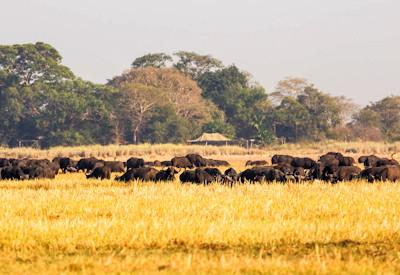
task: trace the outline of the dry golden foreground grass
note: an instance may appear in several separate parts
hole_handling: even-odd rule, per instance
[[[278,273],[327,274],[350,273],[359,274],[400,273],[400,185],[387,183],[373,184],[362,182],[342,183],[334,186],[322,183],[238,185],[231,188],[215,184],[210,186],[181,185],[178,181],[170,183],[149,183],[133,182],[129,184],[108,181],[86,180],[83,174],[58,175],[55,180],[18,181],[0,181],[0,273],[51,273],[182,273],[191,274],[252,273]],[[118,153],[117,147],[106,147],[58,148],[47,151],[25,150],[29,157],[52,157],[58,154],[80,157],[68,152],[84,152],[85,156],[92,155],[105,158],[113,158],[119,154],[125,158],[130,155],[138,155],[150,159],[165,159],[173,155],[196,151],[211,156],[228,160],[240,171],[246,159],[267,158],[276,152],[315,156],[329,150],[339,150],[356,149],[358,153],[375,153],[389,156],[396,151],[396,145],[370,144],[326,144],[303,146],[287,145],[282,147],[248,151],[240,148],[191,147],[166,145],[130,147],[128,153]],[[24,150],[2,150],[1,155],[22,154]]]
[[[83,174],[59,175],[56,180],[42,180],[21,182],[11,181],[0,181],[0,273],[55,273],[64,272],[99,273],[122,272],[146,273],[153,272],[174,273],[291,273],[400,273],[400,184],[370,184],[363,182],[344,183],[333,186],[318,182],[302,184],[239,185],[232,188],[219,185],[205,186],[182,185],[178,182],[157,184],[135,182],[128,184],[106,181],[86,180]]]

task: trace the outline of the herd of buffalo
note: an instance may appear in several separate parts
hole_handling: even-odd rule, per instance
[[[183,170],[179,177],[182,183],[208,184],[215,182],[227,184],[250,182],[296,182],[316,180],[321,180],[332,183],[343,181],[349,181],[357,179],[365,179],[369,182],[382,181],[397,181],[400,177],[400,166],[397,160],[378,157],[374,155],[362,156],[358,159],[359,163],[364,165],[364,170],[355,165],[355,158],[345,156],[337,152],[330,152],[321,156],[317,161],[306,157],[295,157],[287,155],[273,155],[270,166],[266,160],[246,162],[247,169],[239,173],[231,167],[223,172],[216,167],[227,167],[231,165],[226,161],[207,159],[198,154],[191,154],[181,157],[175,157],[168,161],[145,162],[144,159],[132,157],[125,162],[117,161],[106,161],[95,158],[82,158],[78,162],[67,157],[57,157],[52,160],[42,159],[14,159],[0,158],[0,178],[14,180],[53,178],[61,171],[64,173],[85,171],[87,178],[110,179],[112,173],[124,173],[114,180],[127,182],[132,180],[153,181],[157,182],[164,181],[172,181]]]

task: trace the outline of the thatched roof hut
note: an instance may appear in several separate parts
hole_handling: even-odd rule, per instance
[[[189,140],[188,143],[195,144],[214,145],[228,145],[232,140],[226,137],[219,133],[203,133],[201,136],[196,139],[192,140]]]

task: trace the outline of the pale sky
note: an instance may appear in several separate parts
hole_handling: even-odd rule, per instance
[[[75,74],[85,79],[101,83],[127,69],[135,58],[150,52],[161,52],[172,53],[179,50],[185,50],[212,55],[228,65],[233,63],[252,74],[255,80],[264,86],[268,92],[273,91],[278,81],[288,76],[306,77],[321,89],[334,95],[344,95],[363,105],[390,95],[400,95],[400,0],[208,0],[64,0],[1,0],[0,33],[0,44],[11,44],[41,41],[54,45],[64,58],[63,63],[71,68]]]

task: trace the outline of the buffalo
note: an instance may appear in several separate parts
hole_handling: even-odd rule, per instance
[[[272,162],[272,164],[279,164],[286,163],[290,164],[293,160],[293,157],[288,155],[274,155],[271,160]]]
[[[110,168],[111,172],[116,173],[126,172],[125,171],[125,167],[123,162],[119,161],[105,161],[104,164],[104,166]]]
[[[175,167],[168,167],[166,170],[162,170],[157,173],[155,177],[155,181],[171,181],[175,180],[175,174],[179,173],[179,169],[178,171]]]
[[[194,166],[192,162],[186,157],[174,157],[171,161],[171,163],[173,167],[186,169],[186,168],[190,169],[194,168]]]
[[[109,179],[111,178],[111,174],[112,170],[109,166],[100,166],[102,167],[97,167],[93,169],[93,170],[90,174],[86,175],[86,178],[89,179],[93,178],[98,179],[104,180],[105,179]]]
[[[4,167],[1,171],[1,178],[3,179],[14,180],[14,179],[18,180],[22,180],[29,179],[29,175],[24,173],[22,169],[20,167],[14,166],[7,166],[9,167]]]
[[[134,168],[130,169],[127,171],[121,176],[116,178],[117,181],[122,181],[126,182],[134,180],[150,181],[154,181],[156,180],[156,176],[159,171],[154,168],[150,167],[141,167],[139,168]]]
[[[207,160],[202,157],[201,155],[197,154],[189,154],[185,156],[187,157],[186,158],[192,163],[194,167],[206,167],[207,165]]]
[[[144,159],[140,158],[132,157],[128,159],[126,163],[126,167],[129,169],[145,167],[145,163]]]
[[[306,158],[294,157],[292,161],[290,162],[291,166],[296,167],[300,167],[306,169],[310,169],[314,166],[315,162],[315,161],[310,158],[304,157]]]

